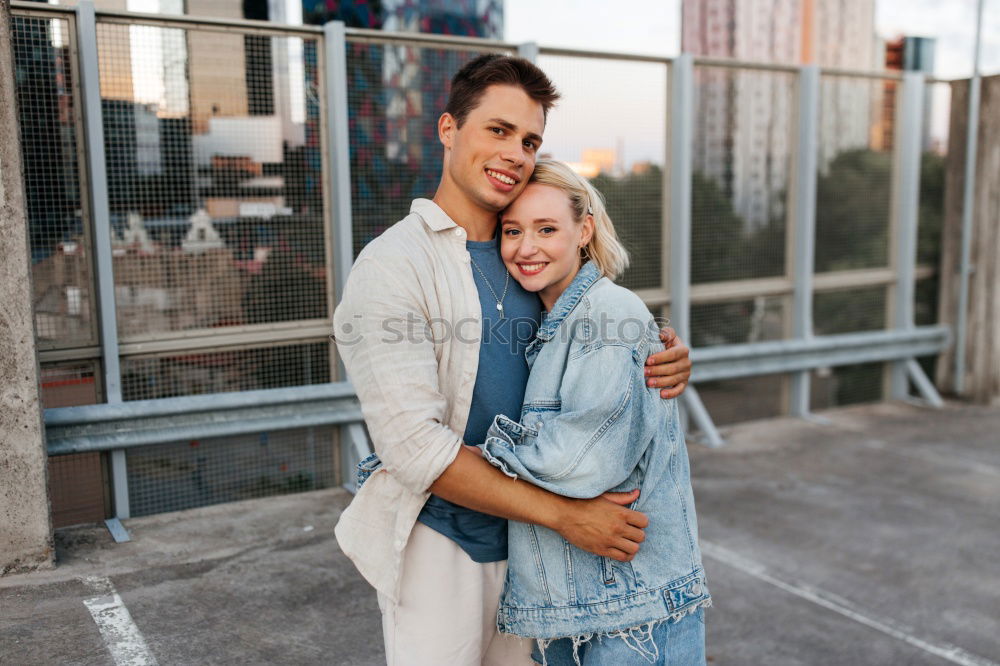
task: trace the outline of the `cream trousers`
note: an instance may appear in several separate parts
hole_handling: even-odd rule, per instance
[[[418,521],[414,526],[404,553],[399,603],[393,603],[379,593],[378,602],[381,611],[387,666],[525,666],[535,664],[530,657],[531,640],[496,632],[496,615],[506,570],[506,561],[481,564],[474,562],[456,543]]]

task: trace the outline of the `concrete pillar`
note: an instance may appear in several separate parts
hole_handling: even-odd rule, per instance
[[[1000,76],[982,77],[973,205],[970,284],[967,317],[964,390],[961,396],[980,404],[1000,405],[1000,223],[1000,80]],[[952,83],[952,105],[946,166],[944,227],[943,231],[939,320],[955,328],[957,318],[963,193],[965,170],[965,153],[970,83],[965,80]],[[954,390],[954,345],[939,356],[936,377],[937,385],[942,391]]]
[[[0,106],[0,348],[3,352],[0,356],[0,575],[51,566],[53,561],[52,532],[47,487],[47,457],[45,453],[35,343],[27,229],[17,110],[11,102],[15,97],[10,5],[0,1],[0,99],[5,100]]]

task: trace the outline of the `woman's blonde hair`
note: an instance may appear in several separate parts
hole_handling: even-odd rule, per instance
[[[606,209],[603,197],[588,180],[575,172],[565,163],[554,160],[544,159],[537,162],[529,182],[555,187],[564,192],[569,200],[574,219],[578,223],[583,221],[588,213],[592,214],[594,221],[594,230],[591,241],[580,249],[581,260],[592,259],[603,275],[612,280],[616,279],[622,274],[629,264],[628,252],[619,239]]]

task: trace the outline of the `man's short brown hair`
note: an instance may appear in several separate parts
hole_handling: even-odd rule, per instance
[[[459,128],[463,125],[468,115],[477,105],[488,87],[492,85],[510,85],[522,88],[531,99],[541,104],[545,119],[549,110],[560,97],[553,84],[543,71],[531,62],[523,58],[497,54],[486,54],[471,60],[456,73],[452,80],[451,90],[445,111],[454,117]]]

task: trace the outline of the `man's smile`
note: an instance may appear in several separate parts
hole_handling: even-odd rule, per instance
[[[484,169],[487,176],[493,184],[504,191],[511,191],[515,185],[520,181],[515,175],[505,171],[488,168]]]

